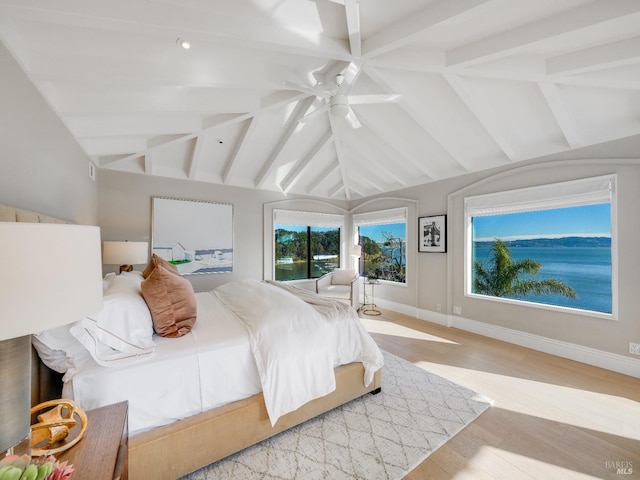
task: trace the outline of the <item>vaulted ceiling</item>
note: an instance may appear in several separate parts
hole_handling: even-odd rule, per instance
[[[99,168],[349,200],[538,157],[640,135],[640,0],[253,0],[0,0],[0,38],[62,121]],[[346,115],[329,106],[347,100]],[[179,38],[192,44],[188,51],[177,44]]]

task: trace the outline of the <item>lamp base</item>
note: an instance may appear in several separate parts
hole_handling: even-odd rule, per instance
[[[120,265],[119,269],[119,273],[126,272],[131,272],[133,269],[133,265],[127,264],[123,264],[125,265]]]
[[[31,456],[31,437],[30,432],[25,438],[16,444],[5,451],[0,453],[0,459],[7,457],[5,456],[15,455],[19,456],[26,455]]]

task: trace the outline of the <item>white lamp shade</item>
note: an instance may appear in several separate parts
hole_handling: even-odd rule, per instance
[[[0,303],[2,307],[3,326],[0,330],[0,340],[23,336],[77,321],[88,315],[96,312],[102,308],[102,274],[100,256],[100,231],[98,227],[77,225],[0,222]]]
[[[130,265],[147,263],[148,259],[148,242],[109,241],[102,242],[104,247],[103,258],[103,263],[107,264],[122,265],[126,264]]]
[[[355,257],[361,257],[362,252],[362,248],[361,245],[357,244],[355,244],[352,249],[352,251],[351,255]]]

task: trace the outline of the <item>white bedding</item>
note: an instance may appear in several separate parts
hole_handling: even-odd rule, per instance
[[[289,344],[301,342],[301,334],[287,335],[291,320],[283,320],[281,308],[291,309],[294,304],[298,310],[291,311],[300,323],[311,317],[316,328],[311,345],[288,354],[282,347],[273,347],[273,354],[264,354],[267,359],[261,366],[282,360],[284,369],[267,376],[267,385],[280,389],[271,393],[270,419],[274,424],[278,416],[292,409],[309,394],[322,396],[332,390],[333,366],[359,361],[365,364],[365,380],[369,385],[375,371],[382,366],[382,353],[365,330],[354,311],[347,317],[339,319],[323,317],[302,300],[263,282],[234,282],[218,293],[230,303],[229,289],[243,290],[252,297],[239,296],[245,306],[253,305],[253,319],[238,321],[237,315],[220,300],[216,291],[197,293],[198,318],[190,334],[177,338],[153,337],[157,347],[153,353],[127,366],[103,367],[97,364],[88,353],[78,354],[74,360],[76,370],[65,383],[63,395],[72,398],[86,410],[124,400],[129,400],[129,433],[133,435],[259,393],[265,380],[260,377],[254,356],[258,342],[252,342],[246,325],[254,323],[253,335],[267,333],[263,340],[274,337]],[[322,358],[322,367],[331,369],[331,381],[314,366],[294,372],[289,367],[305,365],[295,360],[314,350],[309,358]],[[274,333],[263,329],[257,322],[259,316],[276,325]],[[251,293],[249,283],[257,284],[263,293]],[[257,307],[257,298],[262,296],[268,307]],[[275,302],[274,298],[287,299],[285,305]],[[302,331],[308,328],[302,322]]]

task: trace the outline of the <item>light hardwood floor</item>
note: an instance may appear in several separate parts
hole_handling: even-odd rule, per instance
[[[640,478],[640,379],[620,374],[452,328],[448,328],[397,313],[383,310],[383,315],[376,317],[361,314],[364,324],[381,348],[493,399],[494,404],[470,425],[435,452],[407,476],[406,480],[431,479],[481,480],[498,479],[512,480],[593,479],[615,479]]]

